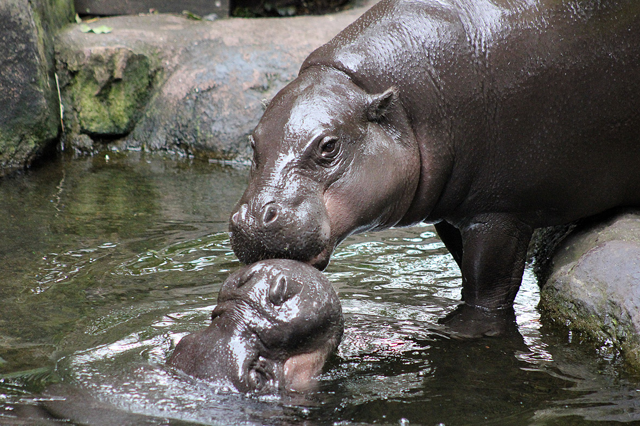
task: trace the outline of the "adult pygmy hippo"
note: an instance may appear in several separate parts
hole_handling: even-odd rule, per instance
[[[259,262],[235,272],[224,283],[219,293],[218,303],[213,312],[211,325],[205,330],[186,336],[179,343],[167,363],[190,375],[215,382],[223,387],[241,392],[271,393],[287,390],[305,390],[320,371],[326,359],[338,346],[342,336],[344,326],[340,302],[330,283],[317,269],[297,261],[279,259]]]
[[[462,307],[448,321],[450,326],[475,335],[501,332],[490,320],[499,312],[510,312],[523,272],[527,247],[534,228],[565,223],[618,206],[640,204],[640,3],[636,0],[601,1],[575,0],[383,0],[306,59],[297,78],[273,98],[253,134],[254,157],[250,183],[229,220],[233,249],[245,264],[264,258],[283,257],[300,260],[324,269],[336,245],[350,234],[423,222],[433,223],[462,270]]]

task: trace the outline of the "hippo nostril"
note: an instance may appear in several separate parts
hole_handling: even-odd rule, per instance
[[[231,219],[232,223],[237,224],[238,222],[239,216],[239,212],[235,212],[232,216]]]
[[[262,219],[264,227],[265,226],[267,226],[275,222],[278,217],[278,209],[276,205],[274,204],[269,204],[265,207]]]
[[[286,278],[284,275],[280,275],[271,286],[269,293],[269,298],[272,304],[276,306],[282,305],[287,299],[287,293],[288,283]]]
[[[231,217],[231,223],[235,225],[239,225],[238,224],[246,219],[246,215],[248,210],[248,206],[246,203],[241,205],[238,209]]]

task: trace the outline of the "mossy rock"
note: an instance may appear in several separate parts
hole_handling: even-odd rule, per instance
[[[148,57],[143,54],[137,54],[126,48],[110,47],[108,48],[94,48],[84,62],[71,69],[73,75],[69,87],[72,103],[77,113],[81,133],[99,137],[112,137],[123,136],[132,130],[140,113],[148,98],[154,77],[154,71]]]
[[[27,166],[56,141],[60,130],[60,107],[55,80],[53,52],[53,39],[56,32],[74,16],[73,2],[69,0],[5,0],[0,3],[0,51],[0,104],[11,107],[0,110],[0,177]]]

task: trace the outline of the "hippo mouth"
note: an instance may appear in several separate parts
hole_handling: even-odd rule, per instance
[[[245,379],[233,384],[238,391],[262,395],[274,394],[282,390],[286,391],[303,392],[314,388],[316,381],[315,376],[321,372],[324,363],[330,352],[334,349],[334,345],[325,345],[315,351],[304,351],[292,350],[289,354],[274,342],[267,341],[260,332],[242,321],[243,318],[262,315],[262,312],[250,303],[240,298],[229,298],[217,304],[212,313],[212,322],[224,318],[230,319],[234,325],[252,336],[255,353],[253,358],[248,363],[248,369],[243,376]]]
[[[330,222],[324,205],[319,197],[305,197],[302,202],[287,200],[281,193],[277,201],[265,189],[266,195],[260,192],[248,198],[248,202],[240,201],[229,220],[229,232],[232,249],[240,261],[245,264],[251,264],[262,260],[275,259],[288,259],[307,263],[322,271],[327,265],[333,248]]]
[[[310,265],[321,271],[325,269],[328,265],[331,257],[332,251],[325,247],[320,253],[305,262]]]
[[[271,259],[285,259],[296,260],[310,265],[320,270],[324,270],[328,264],[332,253],[331,245],[319,238],[296,238],[295,241],[274,241],[269,234],[262,234],[245,231],[232,226],[229,233],[232,247],[235,254],[241,262],[248,265],[259,261]]]
[[[226,390],[263,395],[292,391],[305,391],[312,388],[329,354],[338,347],[344,328],[341,306],[335,291],[325,276],[310,265],[283,259],[265,261],[239,269],[224,282],[220,290],[217,303],[212,313],[210,327],[182,338],[167,363],[195,377],[219,384]],[[330,253],[327,249],[314,259],[319,264],[326,263]]]

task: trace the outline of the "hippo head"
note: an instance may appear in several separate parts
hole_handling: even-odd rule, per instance
[[[344,326],[340,302],[332,286],[320,272],[307,264],[290,260],[277,259],[262,261],[243,268],[230,276],[223,285],[218,296],[218,303],[212,314],[212,322],[208,329],[183,337],[167,363],[195,377],[211,381],[225,388],[245,393],[273,393],[285,390],[305,390],[313,383],[313,379],[321,370],[326,359],[338,346],[342,336]]]
[[[411,204],[419,178],[420,156],[405,113],[393,87],[377,94],[370,94],[358,86],[344,73],[323,67],[313,67],[307,69],[271,101],[252,136],[254,156],[249,185],[230,218],[230,233],[233,250],[242,262],[249,263],[268,258],[289,258],[309,263],[320,269],[325,268],[336,245],[352,233],[393,226],[399,222]]]

